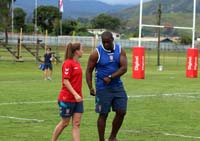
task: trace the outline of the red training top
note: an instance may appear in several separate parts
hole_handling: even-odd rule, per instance
[[[68,59],[63,63],[62,68],[62,87],[59,95],[58,98],[59,101],[68,102],[76,102],[76,100],[73,95],[67,88],[64,83],[64,79],[68,79],[75,91],[82,97],[82,69],[80,65],[81,64],[77,62],[72,59]]]

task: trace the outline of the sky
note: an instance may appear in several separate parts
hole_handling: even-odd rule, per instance
[[[141,0],[97,0],[100,1],[110,4],[137,4],[138,3],[139,5],[140,1]],[[149,0],[143,0],[143,2],[147,1],[151,1]]]

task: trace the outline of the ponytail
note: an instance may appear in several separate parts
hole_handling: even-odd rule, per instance
[[[65,53],[64,60],[68,59],[72,59],[76,50],[80,50],[80,48],[81,44],[79,43],[71,43],[71,42],[67,44]]]

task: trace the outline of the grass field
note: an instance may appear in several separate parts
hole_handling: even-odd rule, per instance
[[[158,71],[156,65],[156,56],[155,52],[146,52],[145,80],[140,80],[132,79],[132,57],[131,50],[127,50],[129,65],[128,71],[122,78],[129,97],[128,108],[127,114],[118,136],[119,141],[193,141],[200,140],[200,109],[200,78],[185,78],[185,53],[168,52],[162,53],[161,61],[164,67],[164,71]],[[16,62],[9,60],[0,60],[0,141],[50,141],[53,130],[56,124],[59,122],[60,118],[58,114],[57,97],[61,87],[61,64],[54,65],[53,81],[44,81],[42,77],[42,72],[38,68],[39,64],[34,61]],[[89,92],[85,80],[85,69],[89,51],[86,50],[84,55],[81,59],[82,68],[84,72],[83,86],[84,102],[85,111],[83,115],[81,127],[81,141],[98,141],[96,122],[98,116],[94,111],[94,97],[89,96]],[[58,141],[71,141],[71,124],[63,133],[60,137]],[[111,112],[107,121],[106,138],[108,138],[111,128],[112,117],[115,115]]]

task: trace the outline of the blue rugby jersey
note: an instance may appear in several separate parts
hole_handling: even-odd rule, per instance
[[[96,67],[95,71],[96,83],[96,89],[99,90],[112,87],[118,87],[123,85],[122,82],[119,77],[112,79],[111,83],[107,84],[106,85],[103,81],[103,78],[108,76],[115,72],[115,71],[119,69],[120,65],[120,58],[121,48],[118,44],[114,44],[114,50],[111,52],[110,50],[106,50],[103,46],[102,44],[96,48],[98,53],[98,58]]]

